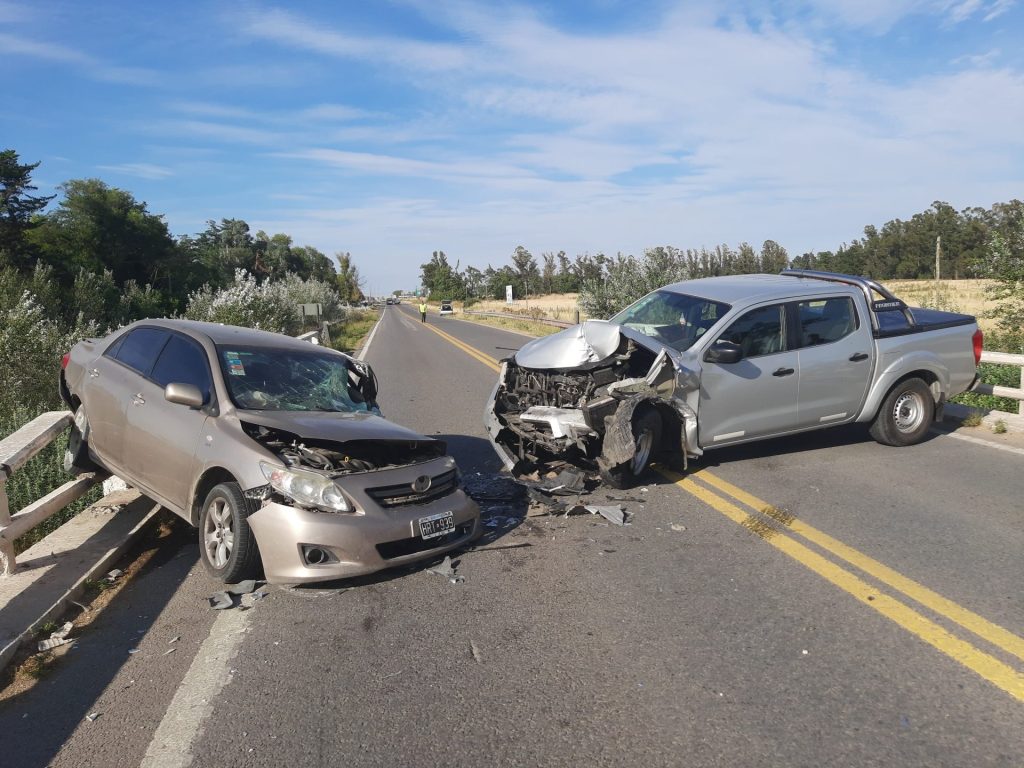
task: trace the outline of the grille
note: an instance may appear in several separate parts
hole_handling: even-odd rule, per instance
[[[431,478],[431,486],[427,491],[420,493],[413,491],[409,483],[398,484],[367,489],[367,495],[385,508],[409,505],[424,504],[454,492],[457,486],[457,470],[453,469]]]

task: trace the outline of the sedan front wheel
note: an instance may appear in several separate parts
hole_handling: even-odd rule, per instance
[[[209,572],[225,583],[235,583],[258,576],[260,569],[260,557],[255,539],[247,520],[252,510],[236,482],[218,484],[209,492],[203,505],[199,523],[200,551],[203,564]]]

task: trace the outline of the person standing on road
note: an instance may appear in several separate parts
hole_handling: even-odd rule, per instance
[[[421,315],[421,322],[425,323],[426,318],[427,306],[425,299],[421,299],[419,306],[419,310]]]

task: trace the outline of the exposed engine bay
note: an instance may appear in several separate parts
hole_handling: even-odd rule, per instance
[[[360,472],[365,472],[420,463],[446,455],[446,443],[438,440],[353,440],[342,443],[306,439],[288,432],[242,421],[242,426],[248,435],[280,457],[286,466],[315,470],[333,477]]]
[[[677,382],[674,364],[664,351],[657,353],[624,334],[613,324],[590,321],[553,336],[539,339],[523,347],[515,356],[506,360],[485,422],[491,437],[514,475],[521,476],[537,471],[546,472],[567,464],[589,471],[597,470],[607,483],[609,471],[629,462],[637,449],[633,426],[641,415],[649,423],[657,444],[644,450],[680,449],[686,406],[675,403],[672,397]],[[547,362],[552,367],[538,367]]]

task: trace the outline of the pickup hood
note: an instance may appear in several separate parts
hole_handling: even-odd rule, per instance
[[[437,442],[430,438],[393,423],[376,414],[365,412],[353,413],[238,410],[238,416],[241,421],[296,435],[301,439],[344,443],[356,440],[428,442]]]
[[[516,364],[521,367],[533,369],[561,369],[565,370],[592,367],[611,357],[617,350],[621,342],[621,326],[602,320],[588,320],[583,323],[551,335],[533,340],[519,349],[514,356]]]

